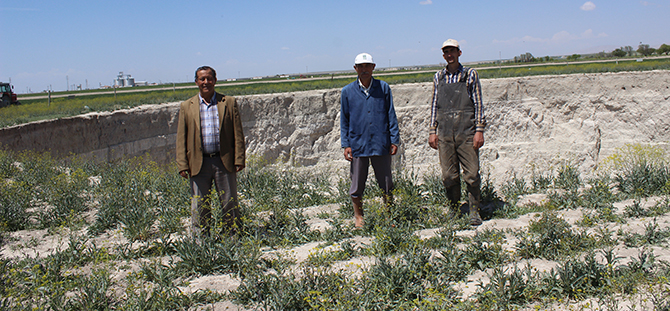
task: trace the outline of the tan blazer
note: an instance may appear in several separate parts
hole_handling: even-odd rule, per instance
[[[200,171],[203,160],[199,96],[197,95],[181,103],[180,107],[177,134],[176,151],[176,157],[178,169],[180,171],[188,170],[190,176],[196,176]],[[217,106],[220,123],[220,156],[225,168],[230,172],[236,172],[236,165],[245,166],[245,141],[238,107],[234,97],[216,93]]]

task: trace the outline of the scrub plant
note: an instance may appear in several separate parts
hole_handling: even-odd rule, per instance
[[[639,144],[629,144],[616,150],[617,152],[605,159],[604,164],[605,168],[613,171],[614,177],[617,187],[626,198],[637,198],[668,193],[668,181],[670,178],[670,171],[667,166],[666,154],[661,148],[657,147]]]
[[[634,199],[632,204],[625,207],[624,214],[625,217],[632,218],[639,218],[651,216],[651,211],[641,206],[640,201],[639,199]]]
[[[15,176],[19,173],[19,169],[15,163],[15,157],[13,152],[4,149],[0,143],[0,179],[6,179],[11,178]]]
[[[509,268],[495,267],[489,275],[489,282],[484,284],[482,283],[478,284],[478,289],[476,293],[478,309],[497,310],[515,310],[539,297],[539,284],[540,274],[528,264],[522,268],[515,266]]]
[[[528,194],[530,190],[524,179],[517,177],[516,172],[511,179],[507,181],[508,182],[501,187],[501,192],[506,202],[513,204],[517,202],[520,195]]]
[[[0,199],[0,228],[11,231],[33,227],[48,228],[82,222],[82,214],[89,209],[85,202],[91,199],[91,187],[88,180],[89,174],[80,166],[83,162],[74,157],[69,163],[73,166],[68,167],[64,166],[69,161],[53,159],[48,153],[23,152],[19,153],[1,150],[0,155],[0,161],[5,178],[0,178],[0,185],[3,195]]]
[[[670,210],[670,197],[665,196],[664,198],[649,208],[650,214],[651,212],[651,216],[661,216],[667,214]]]
[[[555,212],[549,212],[543,212],[537,220],[531,220],[527,230],[522,230],[516,234],[519,239],[516,246],[518,255],[523,258],[538,258],[540,257],[552,260],[556,259],[582,251],[589,249],[599,241],[585,231],[579,232],[573,232],[569,223],[557,216]]]
[[[272,165],[261,158],[249,157],[248,165],[238,176],[238,191],[243,199],[251,199],[255,210],[269,210],[273,208],[298,208],[333,202],[334,197],[326,174],[284,166]]]
[[[111,296],[111,288],[113,284],[109,271],[105,269],[96,269],[89,275],[82,276],[80,281],[84,286],[78,287],[74,292],[74,297],[67,302],[65,309],[76,310],[114,310],[117,303]]]
[[[327,267],[331,265],[334,261],[342,261],[350,259],[357,255],[359,251],[354,245],[351,241],[344,241],[338,244],[335,249],[327,250],[319,249],[315,252],[310,252],[306,261],[306,265],[317,266],[323,266]]]
[[[250,240],[241,240],[224,237],[220,239],[216,237],[202,237],[201,239],[185,238],[174,243],[175,253],[182,260],[174,263],[174,267],[183,276],[204,275],[218,273],[234,273],[243,277],[255,273],[262,268],[263,261],[260,260],[260,250],[258,244]]]
[[[482,177],[481,192],[481,203],[483,204],[492,203],[496,204],[501,202],[503,200],[499,196],[491,179],[490,172],[488,172]]]
[[[368,254],[380,257],[391,255],[417,246],[423,244],[419,237],[413,234],[412,224],[389,221],[384,223],[379,223],[372,228],[372,232],[375,238],[375,239],[370,247],[364,250],[371,252]]]
[[[593,253],[588,253],[584,261],[570,259],[551,270],[545,279],[546,283],[551,290],[550,294],[561,297],[574,298],[582,298],[588,295],[592,295],[607,284],[609,273],[607,266],[601,263],[597,262]]]
[[[425,282],[430,280],[431,277],[429,260],[430,256],[428,252],[419,248],[408,249],[398,258],[393,259],[385,257],[378,258],[376,262],[365,275],[364,280],[361,282],[366,285],[366,292],[370,294],[371,299],[364,302],[368,308],[373,307],[384,309],[396,307],[411,306],[411,302],[424,295],[427,288]]]
[[[665,242],[670,236],[670,228],[660,228],[657,222],[656,218],[654,218],[653,221],[645,225],[645,230],[644,234],[632,233],[634,234],[626,234],[624,237],[624,242],[627,246],[632,247],[636,247],[646,245],[658,245]]]
[[[624,210],[624,216],[627,217],[632,218],[655,217],[664,215],[670,212],[670,204],[667,197],[657,202],[657,203],[652,206],[648,208],[642,207],[640,199],[634,199],[632,204],[625,207]]]
[[[300,244],[312,241],[318,239],[322,233],[313,229],[306,223],[307,219],[301,210],[290,210],[279,207],[272,207],[272,209],[261,216],[248,214],[244,216],[242,222],[244,234],[250,236],[260,241],[263,245],[275,247],[280,246],[288,246]]]
[[[267,273],[261,272],[249,275],[242,282],[239,287],[230,293],[230,297],[238,303],[255,309],[272,310],[306,310],[310,309],[331,310],[351,310],[356,308],[360,294],[353,285],[352,279],[341,272],[335,272],[328,268],[305,266],[299,273],[304,276],[299,278],[294,274],[286,273],[282,270],[275,273]]]
[[[128,284],[123,299],[119,299],[119,304],[124,306],[123,310],[188,310],[198,304],[214,302],[223,299],[223,294],[218,293],[205,290],[199,290],[189,295],[182,292],[177,286],[184,285],[184,280],[179,273],[174,267],[162,264],[156,260],[152,260],[142,264],[139,271],[130,273],[126,278]]]
[[[83,170],[79,169],[69,172],[65,172],[52,177],[48,183],[43,184],[40,192],[43,202],[47,204],[40,207],[37,213],[37,217],[40,227],[45,228],[63,225],[69,220],[79,218],[88,208],[85,203],[89,198],[85,196],[85,192],[90,190],[88,179]]]
[[[109,229],[122,228],[125,236],[132,241],[148,241],[158,236],[166,237],[171,233],[181,231],[181,225],[178,218],[189,215],[190,201],[187,181],[177,175],[175,167],[163,168],[152,162],[146,162],[142,157],[106,165],[101,171],[100,177],[101,181],[95,194],[100,203],[91,232],[97,234]]]
[[[594,252],[587,252],[583,259],[577,258],[568,258],[547,272],[540,272],[534,269],[528,264],[522,268],[514,267],[507,269],[496,267],[489,276],[489,283],[480,283],[476,295],[477,299],[472,309],[483,310],[516,310],[531,302],[551,303],[557,300],[562,301],[569,299],[580,299],[597,296],[601,301],[611,300],[613,295],[623,294],[628,295],[632,294],[640,284],[647,284],[660,276],[668,275],[667,268],[655,262],[653,254],[644,251],[636,258],[630,258],[630,263],[623,265],[618,263],[621,258],[615,255],[612,249],[602,250],[604,262],[597,260]],[[653,293],[664,292],[658,290]]]
[[[584,214],[579,223],[583,226],[590,227],[603,222],[610,222],[623,223],[624,219],[616,213],[617,208],[613,204],[617,198],[612,192],[610,185],[610,180],[607,178],[593,179],[589,183],[589,187],[581,193],[580,198],[581,205],[584,209]]]
[[[442,182],[441,177],[437,171],[432,172],[423,176],[423,188],[422,194],[427,196],[429,203],[433,205],[445,205],[448,200],[444,186]]]
[[[327,242],[333,243],[353,236],[351,232],[344,224],[341,218],[336,218],[332,219],[329,219],[328,222],[330,225],[330,227],[325,229],[321,234],[321,238]]]
[[[610,185],[610,181],[607,179],[594,179],[589,182],[590,187],[586,189],[582,192],[581,197],[582,207],[596,210],[606,208],[613,209],[613,204],[617,198],[612,192],[612,190],[609,185]]]
[[[435,272],[435,284],[443,287],[458,282],[463,281],[474,271],[474,267],[469,261],[465,251],[459,249],[455,243],[450,247],[445,247],[439,250],[440,256],[436,257],[433,262],[433,268]]]
[[[556,179],[554,181],[554,186],[557,188],[563,189],[567,191],[575,191],[579,188],[581,184],[581,180],[577,168],[572,164],[566,162],[560,166],[558,170]]]
[[[20,230],[27,228],[30,224],[30,214],[27,210],[31,205],[32,197],[30,187],[26,182],[11,182],[3,180],[0,180],[0,191],[2,194],[0,197],[0,232],[8,232]]]
[[[502,245],[505,239],[505,233],[499,230],[486,229],[482,231],[478,231],[468,244],[466,241],[466,247],[464,251],[466,262],[472,266],[472,268],[479,270],[500,266],[508,262],[511,258],[510,254],[503,250]]]
[[[531,191],[534,193],[538,193],[543,192],[549,188],[554,182],[554,178],[551,171],[547,172],[547,171],[540,170],[535,166],[533,166],[531,177]]]

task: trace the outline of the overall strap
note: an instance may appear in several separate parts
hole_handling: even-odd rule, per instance
[[[446,74],[445,75],[446,69],[447,68],[440,70],[438,73],[438,84],[443,80]]]
[[[469,76],[471,68],[465,67],[463,68],[465,69],[463,75],[459,78],[459,82],[463,82],[467,83],[467,80]]]

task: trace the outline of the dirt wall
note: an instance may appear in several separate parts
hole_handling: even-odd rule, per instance
[[[610,155],[618,148],[631,143],[651,143],[667,148],[670,137],[670,71],[639,72],[543,76],[481,80],[488,124],[481,156],[484,169],[495,174],[521,173],[532,166],[547,167],[565,159],[578,164],[582,173],[590,173],[600,160]],[[104,161],[147,154],[159,162],[173,161],[179,102],[105,113],[93,113],[69,118],[31,123],[0,129],[0,141],[3,147],[18,150],[50,151],[56,155],[82,154]],[[339,89],[324,90],[238,97],[247,144],[247,153],[261,156],[270,161],[280,160],[301,166],[344,167],[348,164],[343,158],[339,140]],[[424,172],[436,171],[437,153],[427,146],[429,108],[432,92],[432,82],[391,86],[401,133],[401,148],[394,164]]]

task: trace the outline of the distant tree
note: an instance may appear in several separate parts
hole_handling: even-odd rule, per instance
[[[663,44],[655,51],[659,54],[664,54],[668,55],[670,52],[670,45],[664,44]]]
[[[582,57],[581,56],[580,54],[574,54],[567,57],[568,60],[576,60]]]
[[[548,56],[545,56],[545,61],[548,62],[552,59]]]
[[[536,60],[531,53],[525,53],[514,57],[514,62],[533,62]]]
[[[644,44],[640,43],[637,50],[638,53],[644,56],[648,56],[654,53],[655,51],[655,49],[650,47],[649,44]]]
[[[628,56],[632,56],[634,51],[633,52],[633,48],[630,46],[626,46],[622,48],[624,52],[626,52]]]
[[[627,55],[627,52],[624,51],[623,48],[618,48],[613,51],[612,50],[612,55],[616,57],[623,57]]]

